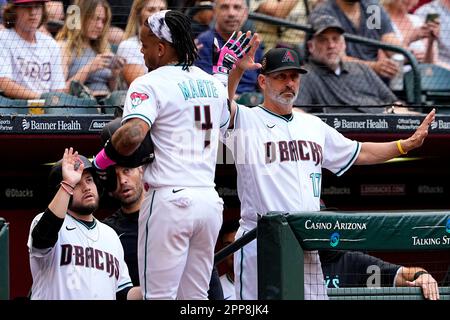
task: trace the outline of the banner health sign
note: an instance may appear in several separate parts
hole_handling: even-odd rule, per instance
[[[293,213],[284,216],[295,236],[304,250],[327,249],[378,250],[437,250],[450,248],[450,212],[423,211],[413,212],[403,211],[405,212],[366,212],[362,213],[338,212],[325,212]]]

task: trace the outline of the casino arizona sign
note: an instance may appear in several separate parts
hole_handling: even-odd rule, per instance
[[[334,224],[331,222],[314,222],[308,219],[309,220],[306,220],[304,225],[306,229],[311,230],[309,229],[320,230],[333,230],[335,229],[340,230],[366,230],[367,228],[366,223],[364,222],[339,222],[339,220],[335,220]]]

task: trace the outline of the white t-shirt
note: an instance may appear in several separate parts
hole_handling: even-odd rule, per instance
[[[33,280],[31,300],[116,300],[116,292],[132,285],[124,258],[123,248],[117,234],[113,229],[97,220],[95,224],[90,228],[80,221],[67,214],[58,235],[58,239],[54,247],[42,250],[32,247],[32,231],[42,216],[42,212],[34,218],[30,230],[28,241],[30,260],[30,266]]]
[[[426,41],[428,40],[422,39],[410,43],[408,48],[409,50],[413,50],[419,52],[425,52],[426,50]],[[416,15],[410,14],[406,15],[415,29],[421,27],[424,23],[424,19],[421,17]],[[402,33],[397,25],[393,22],[392,23],[392,27],[393,25],[394,32],[398,39],[403,42],[404,38]]]
[[[326,124],[319,118],[310,114],[295,112],[289,120],[266,109],[261,106],[250,108],[239,105],[235,117],[234,131],[229,132],[225,142],[233,155],[238,174],[237,185],[239,198],[241,202],[241,227],[248,231],[256,227],[258,214],[263,215],[270,211],[320,211],[320,199],[322,168],[325,168],[340,176],[351,166],[358,156],[360,149],[360,143],[346,138],[340,133]]]
[[[137,36],[133,36],[125,40],[120,43],[116,54],[126,59],[126,64],[133,64],[145,66],[145,63],[143,55],[141,52],[141,44]]]
[[[1,46],[0,53],[0,77],[5,77],[10,79],[21,85],[26,87],[35,92],[42,93],[64,89],[65,87],[65,79],[62,67],[60,48],[54,39],[40,32],[36,32],[36,42],[32,43],[26,41],[17,34],[14,29],[5,29],[0,31],[0,42]]]
[[[153,187],[181,186],[194,187],[215,187],[214,179],[219,137],[221,131],[225,131],[229,122],[229,111],[227,105],[227,92],[223,85],[215,78],[196,67],[190,67],[188,71],[179,66],[169,66],[160,67],[153,71],[138,78],[130,85],[125,102],[122,123],[132,118],[138,118],[143,120],[151,126],[151,135],[155,149],[155,161],[145,169],[144,180]]]

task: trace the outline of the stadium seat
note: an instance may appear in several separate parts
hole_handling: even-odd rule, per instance
[[[17,99],[10,99],[3,96],[0,96],[0,113],[1,115],[14,114],[26,114],[28,113],[27,100]]]
[[[262,94],[258,92],[245,92],[247,93],[242,93],[236,101],[237,103],[242,104],[248,106],[256,106],[262,103],[263,103],[264,99]]]
[[[123,110],[124,103],[126,98],[127,90],[119,90],[117,91],[113,91],[108,97],[104,99],[104,103],[103,104],[105,108],[104,111],[108,114],[113,114],[117,113],[118,109]]]
[[[48,114],[64,115],[85,114],[98,114],[98,104],[96,100],[87,98],[79,98],[74,96],[59,92],[49,92],[41,95],[41,99],[45,99],[45,113]],[[71,108],[60,108],[66,106]]]
[[[419,64],[419,68],[421,79],[421,88],[422,100],[421,102],[429,105],[440,104],[450,104],[450,70],[433,64]],[[414,81],[412,71],[410,71],[404,74],[404,84],[407,100],[410,104],[414,99]],[[445,111],[441,109],[438,112]],[[450,112],[449,108],[448,112]]]

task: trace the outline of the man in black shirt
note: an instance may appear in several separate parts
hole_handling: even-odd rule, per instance
[[[142,178],[143,172],[142,167],[134,168],[128,168],[117,166],[115,169],[117,177],[117,189],[110,194],[120,202],[121,207],[114,213],[110,217],[106,218],[103,222],[113,228],[118,235],[124,249],[124,253],[125,261],[129,269],[130,277],[134,285],[139,285],[138,260],[137,252],[138,230],[138,222],[140,206],[144,196]]]

